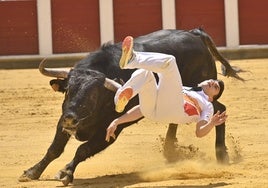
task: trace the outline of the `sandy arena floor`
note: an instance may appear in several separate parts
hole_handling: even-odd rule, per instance
[[[231,61],[232,65],[251,71],[239,74],[248,81],[244,83],[231,78],[225,78],[219,74],[219,78],[225,80],[226,88],[221,100],[227,107],[228,117],[226,135],[227,143],[232,164],[225,166],[217,165],[215,157],[214,142],[215,134],[213,130],[207,137],[200,139],[195,137],[194,130],[194,125],[181,125],[177,134],[181,146],[198,149],[195,157],[182,152],[181,157],[187,159],[168,164],[162,154],[162,141],[166,133],[167,125],[154,123],[147,120],[143,120],[137,124],[124,130],[115,144],[103,152],[80,164],[75,173],[75,180],[69,187],[156,187],[160,188],[167,187],[205,188],[220,187],[246,187],[251,188],[268,187],[268,79],[268,59]],[[27,182],[18,182],[19,176],[26,170],[42,158],[53,139],[57,122],[61,112],[61,105],[63,98],[63,94],[53,92],[48,83],[50,78],[42,76],[39,71],[33,70],[0,70],[0,113],[1,117],[0,126],[0,187],[17,187],[21,188],[32,187],[61,187],[62,183],[54,180],[54,175],[67,163],[73,158],[75,150],[80,143],[74,139],[70,140],[63,155],[49,165],[39,180]]]

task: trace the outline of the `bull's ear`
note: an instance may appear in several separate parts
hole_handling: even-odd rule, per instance
[[[65,80],[59,79],[52,79],[50,82],[50,84],[53,90],[56,91],[64,93],[66,91],[65,88],[66,80],[64,79]]]

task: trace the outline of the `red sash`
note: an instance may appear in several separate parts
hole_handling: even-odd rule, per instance
[[[196,115],[200,115],[201,111],[201,109],[199,105],[197,100],[194,98],[186,94],[182,95],[184,96],[185,103],[184,105],[184,109],[185,113],[186,113],[190,116]]]

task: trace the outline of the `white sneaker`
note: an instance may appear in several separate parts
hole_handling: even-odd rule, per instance
[[[120,68],[122,69],[124,68],[127,63],[128,65],[128,63],[132,56],[133,52],[133,37],[129,36],[128,36],[123,40],[122,45],[122,53],[121,58],[119,64]]]
[[[125,108],[126,104],[127,105],[133,94],[133,89],[130,87],[126,87],[128,88],[123,89],[119,95],[117,101],[115,103],[115,110],[120,113],[121,112],[123,112]]]

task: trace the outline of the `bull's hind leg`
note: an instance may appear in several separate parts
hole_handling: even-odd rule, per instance
[[[169,124],[168,130],[166,136],[164,144],[164,155],[169,162],[177,161],[178,157],[178,156],[174,155],[176,154],[176,146],[177,140],[176,136],[178,124]],[[218,162],[224,164],[228,164],[229,162],[229,156],[227,150],[227,148],[225,142],[225,123],[223,123],[223,124],[216,127],[216,140],[215,144],[216,152],[216,157]],[[216,100],[213,104],[215,112],[219,111],[222,112],[226,110],[226,107],[222,104],[217,101]]]
[[[227,148],[225,142],[225,123],[222,124],[216,127],[216,139],[215,143],[216,153],[216,157],[218,162],[224,164],[228,164],[229,162],[229,156],[227,150]],[[219,110],[221,113],[226,110],[226,106],[217,101],[216,100],[213,104],[215,112],[216,112]]]
[[[53,160],[57,158],[63,153],[65,145],[66,145],[70,137],[66,132],[62,132],[62,130],[61,126],[58,126],[57,129],[53,142],[47,151],[46,155],[43,158],[43,159],[32,167],[27,170],[25,170],[23,174],[19,179],[19,181],[27,181],[31,180],[38,179],[46,168]]]
[[[170,123],[172,124],[169,124],[168,130],[166,134],[166,137],[164,143],[164,155],[166,159],[170,162],[176,161],[178,157],[174,155],[175,153],[177,140],[176,136],[177,130],[178,125],[176,124]]]

